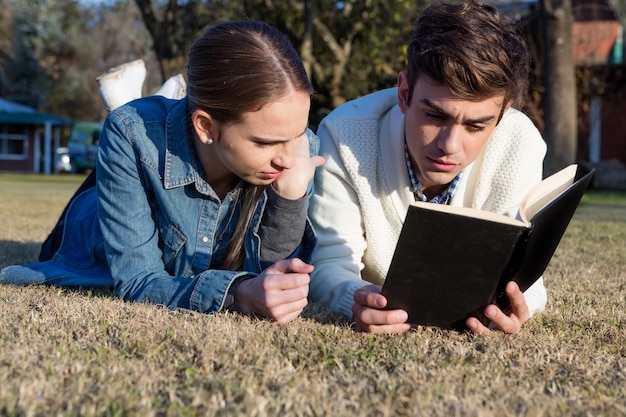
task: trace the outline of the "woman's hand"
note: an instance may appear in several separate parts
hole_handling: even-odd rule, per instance
[[[315,168],[324,164],[325,160],[322,156],[310,156],[309,151],[309,142],[307,134],[303,134],[298,140],[296,152],[293,157],[294,161],[292,167],[285,170],[283,174],[272,183],[272,186],[277,193],[284,198],[293,200],[301,198],[306,194],[307,188],[310,181],[313,177],[315,172]]]
[[[257,314],[274,320],[281,324],[287,323],[299,316],[308,302],[308,295],[310,278],[309,274],[313,271],[314,267],[297,258],[278,261],[257,276],[240,282],[235,289],[233,310],[248,314]]]

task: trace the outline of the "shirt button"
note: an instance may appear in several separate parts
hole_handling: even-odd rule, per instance
[[[206,236],[202,238],[202,241],[205,243],[209,241],[208,236],[207,238]]]

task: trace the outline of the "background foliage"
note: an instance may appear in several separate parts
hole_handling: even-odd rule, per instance
[[[44,113],[49,113],[69,118],[76,121],[87,120],[101,120],[107,115],[99,98],[96,77],[112,67],[134,59],[143,59],[152,66],[154,59],[150,37],[146,30],[136,6],[132,1],[126,0],[87,5],[75,0],[0,0],[0,30],[2,46],[0,56],[0,97],[31,106]],[[148,91],[155,91],[160,82],[158,77],[150,76],[147,85]]]
[[[55,114],[77,121],[102,120],[107,116],[99,98],[96,77],[110,68],[135,59],[144,59],[149,70],[143,94],[152,94],[169,77],[184,72],[186,49],[206,26],[218,20],[237,19],[260,19],[272,24],[287,35],[300,54],[316,89],[311,112],[311,127],[315,129],[321,118],[341,103],[376,90],[395,86],[398,72],[404,69],[406,45],[414,20],[422,9],[436,0],[0,0],[0,97],[37,108],[41,112]],[[559,100],[562,92],[545,89],[542,55],[551,56],[541,46],[529,42],[535,63],[531,78],[531,89],[525,110],[542,131],[551,151],[575,148],[576,132],[551,122],[575,119],[578,106],[578,123],[589,124],[579,111],[588,107],[588,84],[592,81],[589,72],[578,71],[578,85],[563,90],[579,90],[574,103],[570,100],[545,113],[541,110],[549,97]],[[561,167],[573,162],[574,155],[568,154],[555,159],[550,151],[546,161]],[[626,7],[626,0],[609,0],[619,15]],[[564,25],[564,33],[553,33],[555,39],[572,35]],[[514,0],[490,0],[505,6]],[[549,0],[554,6],[570,0]],[[529,28],[530,35],[540,33],[539,28]],[[573,66],[573,62],[562,62],[564,69]]]
[[[184,71],[186,50],[195,37],[209,24],[219,20],[247,18],[265,20],[286,34],[300,53],[316,88],[311,121],[314,125],[333,108],[345,101],[378,89],[396,86],[397,72],[403,69],[406,43],[414,20],[420,10],[433,0],[347,0],[339,2],[335,0],[280,1],[262,0],[108,0],[96,1],[63,0],[0,0],[0,97],[35,107],[41,112],[54,114],[76,120],[102,120],[106,115],[98,96],[96,77],[110,68],[135,59],[144,59],[148,68],[148,75],[143,94],[153,93],[168,77]]]
[[[105,0],[98,2],[84,2],[77,0],[0,0],[0,97],[35,107],[41,112],[50,113],[76,120],[102,120],[106,115],[98,96],[96,77],[110,68],[135,59],[144,59],[148,68],[148,77],[143,94],[153,93],[168,77],[184,71],[185,56],[188,45],[209,24],[218,20],[247,18],[265,20],[285,33],[302,56],[317,92],[314,101],[312,115],[313,126],[334,107],[345,101],[378,89],[396,86],[397,73],[403,68],[405,48],[413,21],[420,11],[431,0],[308,0],[304,1],[238,0]]]

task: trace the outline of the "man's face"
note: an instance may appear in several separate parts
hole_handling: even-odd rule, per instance
[[[409,88],[405,72],[399,74],[398,85],[398,96],[400,109],[405,116],[405,139],[413,167],[424,192],[430,198],[443,191],[459,172],[474,161],[480,153],[497,124],[502,108],[504,96],[497,96],[477,101],[462,100],[453,96],[447,86],[437,84],[428,76],[420,75],[414,87],[410,105],[408,104]]]

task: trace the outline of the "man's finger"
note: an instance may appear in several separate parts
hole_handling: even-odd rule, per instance
[[[375,334],[395,334],[402,333],[407,331],[412,327],[407,323],[403,323],[388,325],[367,325],[356,323],[354,331],[359,332],[365,332]]]
[[[353,298],[356,304],[373,308],[385,308],[387,304],[387,300],[384,296],[380,294],[380,287],[373,285],[369,285],[360,288],[354,293]]]
[[[512,281],[507,284],[505,292],[508,297],[510,301],[511,309],[511,316],[517,317],[522,323],[526,321],[530,318],[530,313],[523,293],[520,291],[518,285]]]

